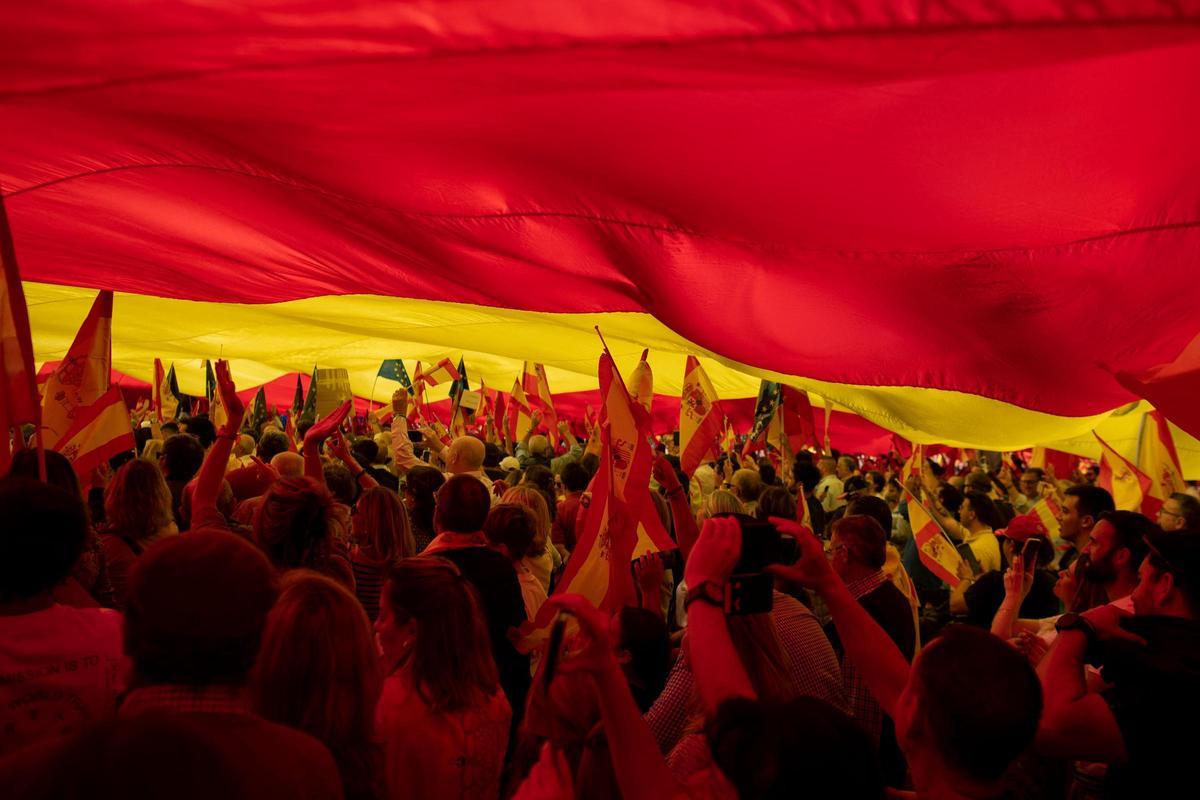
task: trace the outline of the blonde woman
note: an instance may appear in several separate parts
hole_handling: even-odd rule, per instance
[[[501,503],[522,505],[533,513],[536,523],[534,539],[524,563],[548,593],[552,573],[562,565],[562,559],[556,548],[550,544],[551,522],[548,505],[541,491],[532,485],[521,484],[506,491],[501,499]]]
[[[100,543],[106,561],[116,607],[123,611],[125,606],[128,576],[135,562],[148,547],[167,537],[177,535],[178,531],[173,515],[171,493],[157,465],[144,460],[131,460],[119,469],[107,487],[104,500],[106,527],[101,530]]]
[[[355,576],[355,592],[368,617],[372,622],[378,617],[380,592],[389,572],[400,560],[417,555],[416,546],[407,512],[395,493],[379,485],[365,489],[359,498],[351,518],[351,523],[355,544],[350,553],[350,562]]]

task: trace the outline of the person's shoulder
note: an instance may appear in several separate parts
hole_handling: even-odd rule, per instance
[[[44,630],[54,630],[69,638],[77,644],[85,641],[114,643],[120,651],[123,634],[123,614],[112,609],[91,607],[83,608],[56,604],[45,610],[28,616],[30,622],[37,625]]]

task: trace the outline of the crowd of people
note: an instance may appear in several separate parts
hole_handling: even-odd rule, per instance
[[[599,609],[580,595],[556,591],[568,565],[581,554],[602,447],[596,431],[580,442],[566,424],[542,434],[539,417],[517,443],[466,435],[446,442],[436,426],[409,431],[409,394],[397,391],[387,426],[372,414],[360,436],[344,430],[348,405],[291,435],[277,419],[249,430],[226,364],[217,363],[218,394],[227,419],[135,420],[139,452],[114,458],[111,473],[82,483],[64,457],[47,451],[43,483],[34,451],[18,452],[0,492],[0,796],[9,797],[611,798],[1104,798],[1182,796],[1190,783],[1188,722],[1200,708],[1200,501],[1192,492],[1171,495],[1154,519],[1116,508],[1090,468],[1062,478],[1040,470],[923,461],[905,483],[894,470],[868,470],[851,454],[799,455],[781,462],[726,454],[685,476],[667,438],[655,459],[650,497],[677,548],[629,564],[636,594],[624,607]],[[952,586],[927,567],[914,534],[910,505],[919,501],[960,553],[961,568]],[[549,635],[532,648],[523,634],[547,606],[558,613]],[[1054,532],[1033,507],[1048,496],[1063,513]],[[766,605],[747,610],[734,599],[757,588]],[[776,554],[747,572],[748,552]]]

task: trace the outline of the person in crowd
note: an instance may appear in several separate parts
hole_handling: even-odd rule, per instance
[[[745,514],[745,509],[743,504],[733,492],[719,488],[711,494],[701,511],[697,516],[699,523],[718,514]]]
[[[282,578],[280,593],[267,619],[259,654],[249,682],[253,709],[265,719],[308,734],[326,746],[338,768],[346,800],[373,800],[383,795],[382,753],[374,734],[374,716],[382,685],[382,674],[373,629],[358,601],[341,584],[316,573],[296,569]]]
[[[205,449],[198,438],[185,434],[178,434],[165,438],[162,449],[162,455],[159,462],[163,475],[169,488],[172,501],[172,508],[177,526],[182,530],[186,530],[186,525],[180,514],[183,491],[186,486],[195,476],[203,462]]]
[[[380,446],[373,438],[363,437],[355,440],[350,447],[353,457],[360,467],[367,472],[376,483],[389,489],[394,493],[399,491],[399,478],[380,465]]]
[[[515,721],[519,722],[530,683],[530,657],[518,652],[509,637],[510,629],[517,628],[527,620],[519,579],[508,557],[492,548],[482,530],[491,508],[491,495],[481,482],[470,476],[456,476],[446,481],[438,491],[434,520],[437,536],[423,552],[423,556],[437,556],[453,562],[465,580],[475,587],[481,601],[496,666]]]
[[[805,457],[796,458],[792,468],[794,487],[799,504],[801,497],[808,508],[813,531],[820,535],[826,530],[826,514],[823,503],[815,496],[816,489],[822,479],[822,475],[818,467]]]
[[[339,552],[334,539],[334,533],[337,522],[335,500],[323,485],[307,476],[279,480],[267,492],[254,519],[254,540],[280,572],[292,569],[309,569],[328,575],[349,588],[354,586],[353,570],[346,557]]]
[[[753,514],[759,521],[764,521],[771,516],[790,518],[796,518],[796,501],[791,492],[780,486],[769,486],[762,491],[754,510]]]
[[[1200,531],[1200,500],[1184,492],[1171,493],[1157,513],[1156,521],[1160,528],[1165,531],[1189,530]]]
[[[730,489],[742,504],[743,513],[753,515],[763,488],[763,484],[757,471],[749,468],[743,468],[735,471],[730,480]]]
[[[940,500],[933,503],[930,510],[945,531],[964,546],[959,548],[965,564],[969,567],[971,576],[1001,569],[1002,565],[999,541],[993,530],[1001,526],[1001,518],[993,502],[987,495],[972,491],[965,494],[957,512],[957,518]],[[937,480],[929,469],[924,469],[923,482],[927,491],[934,497],[938,486]],[[964,592],[966,587],[959,585]]]
[[[1086,549],[1090,540],[1092,530],[1102,514],[1116,510],[1111,493],[1097,486],[1081,485],[1070,488],[1066,491],[1062,509],[1060,537],[1067,543],[1067,548],[1061,552],[1057,564],[1058,569],[1065,569]]]
[[[820,480],[813,490],[813,495],[821,504],[826,513],[830,513],[846,503],[841,497],[844,492],[843,481],[837,476],[838,460],[832,456],[823,456],[818,459],[817,468],[821,476]]]
[[[915,654],[918,636],[918,629],[908,598],[888,579],[883,570],[887,557],[887,535],[876,518],[864,515],[848,515],[834,523],[828,545],[831,565],[850,593],[868,612],[910,663]],[[848,705],[852,715],[870,735],[878,750],[887,781],[892,785],[902,785],[906,769],[895,735],[893,722],[882,714],[878,703],[867,688],[852,658],[846,656],[834,629],[828,632],[836,648],[840,651]]]
[[[1150,520],[1137,512],[1125,511],[1103,512],[1092,529],[1084,554],[1087,559],[1084,566],[1084,576],[1089,582],[1103,586],[1109,603],[1120,603],[1119,608],[1127,611],[1132,610],[1132,593],[1139,581],[1139,568],[1147,552],[1146,538],[1158,528]]]
[[[54,590],[70,575],[88,539],[88,519],[81,495],[28,478],[12,476],[0,482],[0,593],[0,711],[0,757],[44,739],[77,732],[89,724],[112,717],[124,679],[120,614],[109,609],[72,607],[54,602]]]
[[[267,430],[261,437],[257,443],[255,453],[262,462],[269,464],[276,455],[285,452],[289,452],[291,448],[287,434],[280,431]]]
[[[348,556],[354,575],[355,593],[372,623],[377,618],[379,611],[379,599],[383,583],[393,566],[403,559],[417,555],[417,548],[406,511],[399,499],[393,492],[381,486],[374,486],[364,491],[355,506],[351,519],[355,544]]]
[[[1164,532],[1152,527],[1144,538],[1149,553],[1138,569],[1138,582],[1132,594],[1133,614],[1109,603],[1079,614],[1065,614],[1057,621],[1058,636],[1047,657],[1041,679],[1047,704],[1038,737],[1039,750],[1051,756],[1106,762],[1104,797],[1118,798],[1185,796],[1192,781],[1193,739],[1166,721],[1193,719],[1200,710],[1200,533],[1185,531]],[[1100,666],[1103,685],[1094,688],[1085,677],[1087,664]]]
[[[292,478],[304,476],[304,459],[299,453],[288,451],[279,454],[273,457],[270,464],[276,471],[279,478]]]
[[[181,428],[183,433],[197,437],[203,449],[207,451],[212,445],[216,439],[217,432],[214,422],[205,414],[201,414],[184,418],[181,422]]]
[[[438,491],[447,480],[440,470],[426,466],[411,468],[405,476],[402,488],[402,498],[407,509],[418,555],[425,550],[436,535],[434,525],[435,499]]]
[[[385,773],[389,797],[416,800],[454,797],[466,800],[491,800],[498,796],[503,763],[509,739],[512,710],[503,690],[488,641],[486,616],[474,583],[453,564],[435,555],[404,560],[394,568],[385,589],[380,616],[375,625],[386,676],[376,714],[376,727],[383,741]],[[486,501],[487,495],[481,483],[470,476],[455,476],[445,485],[452,494],[464,480],[475,484],[483,492],[477,500]]]
[[[539,464],[549,468],[556,475],[560,475],[565,464],[578,460],[583,456],[584,450],[565,421],[560,421],[557,426],[558,435],[568,444],[568,451],[564,455],[555,456],[552,444],[547,436],[535,433],[542,420],[541,411],[533,410],[531,417],[531,423],[522,441],[516,448],[516,456],[522,469],[534,464]]]
[[[125,650],[131,662],[130,688],[118,712],[126,717],[168,713],[187,717],[190,729],[217,751],[229,770],[253,782],[253,796],[342,798],[341,779],[328,749],[309,735],[262,719],[251,711],[247,686],[250,671],[256,660],[267,619],[278,593],[274,570],[261,551],[233,534],[206,529],[165,540],[146,552],[131,573],[124,632]]]
[[[610,631],[617,660],[623,670],[638,707],[642,713],[647,713],[664,689],[672,665],[670,637],[663,616],[647,609],[626,606],[613,616]]]
[[[531,511],[536,521],[535,535],[534,540],[525,559],[526,566],[549,593],[552,575],[562,567],[562,557],[550,542],[551,532],[551,519],[544,492],[531,484],[523,483],[506,491],[501,499],[501,503],[522,505]]]
[[[100,542],[113,590],[115,607],[123,610],[126,600],[128,577],[134,564],[148,548],[156,543],[179,533],[172,510],[172,495],[159,469],[145,461],[135,460],[127,463],[114,475],[105,491],[105,515],[107,523],[100,533]]]
[[[589,477],[582,465],[577,462],[573,462],[564,466],[560,477],[564,492],[564,497],[558,505],[552,526],[551,539],[552,543],[561,547],[568,553],[575,549],[577,537],[576,522],[579,512],[581,500],[589,482]]]
[[[533,620],[547,598],[546,589],[527,565],[527,558],[534,544],[538,522],[536,516],[527,506],[517,503],[502,503],[491,508],[483,527],[483,532],[490,544],[509,558],[519,580],[527,618]]]
[[[487,452],[483,442],[475,436],[459,436],[452,441],[450,445],[443,450],[442,457],[446,470],[446,477],[462,474],[477,477],[490,491],[493,483],[484,470],[483,463]]]
[[[1059,601],[1054,592],[1056,577],[1049,567],[1054,557],[1054,551],[1044,524],[1034,513],[1015,516],[1007,527],[996,532],[1001,544],[1003,568],[1011,568],[1015,558],[1023,553],[1027,554],[1022,564],[1030,584],[1017,613],[1026,618],[1045,618],[1058,613]],[[999,571],[991,571],[974,578],[963,592],[951,594],[951,611],[956,614],[965,615],[969,623],[982,627],[990,627],[1006,595],[1005,574]]]
[[[859,466],[857,461],[854,457],[847,455],[843,455],[838,457],[836,461],[835,472],[838,479],[845,483],[850,477],[860,475]]]
[[[555,518],[557,510],[557,488],[559,477],[547,467],[535,464],[524,470],[521,483],[529,486],[533,486],[541,492],[546,501],[551,520]]]

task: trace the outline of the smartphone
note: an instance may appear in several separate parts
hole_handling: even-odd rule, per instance
[[[677,430],[672,433],[672,439],[674,446],[678,447],[680,443],[680,431]]]
[[[562,644],[564,637],[567,620],[565,614],[561,613],[556,618],[551,629],[545,655],[545,660],[543,680],[543,686],[548,689],[554,676],[561,653]]]

